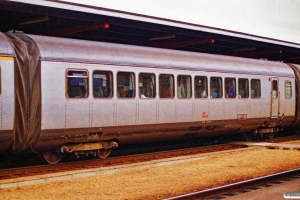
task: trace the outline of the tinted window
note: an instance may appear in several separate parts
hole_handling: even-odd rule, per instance
[[[191,78],[190,76],[182,75],[178,75],[177,78],[177,94],[178,98],[191,98]]]
[[[200,76],[195,76],[194,82],[195,84],[195,98],[207,98],[208,92],[207,87],[208,89],[207,78],[208,77]]]
[[[66,80],[67,78],[67,89],[66,87],[67,92],[67,96],[70,98],[87,98],[88,96],[89,89],[88,86],[88,72],[85,70],[68,70]]]
[[[118,72],[117,75],[117,79],[118,97],[121,98],[134,98],[135,96],[135,77],[134,73],[130,72]]]
[[[174,76],[170,74],[160,74],[159,77],[159,88],[160,98],[173,98],[174,96]]]
[[[252,79],[251,82],[251,98],[260,98],[261,96],[261,83],[259,79]]]
[[[93,94],[95,98],[108,98],[113,96],[113,86],[112,73],[108,71],[94,71],[93,76]]]
[[[245,79],[241,78],[239,79],[238,80],[238,97],[241,98],[248,98],[249,96],[249,83],[248,79]]]
[[[210,80],[210,94],[211,98],[222,98],[223,94],[222,85],[222,78],[220,77],[211,77]]]
[[[272,96],[273,98],[277,98],[278,96],[278,84],[277,80],[273,80],[272,83]]]
[[[285,98],[289,99],[292,98],[292,86],[290,81],[286,81],[288,82],[285,82]]]
[[[235,98],[236,96],[236,79],[234,78],[225,78],[225,98]]]
[[[143,73],[139,74],[139,97],[142,98],[155,98],[156,96],[156,87],[155,78],[155,74],[149,73]]]

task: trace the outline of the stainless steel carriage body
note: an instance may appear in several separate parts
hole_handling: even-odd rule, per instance
[[[8,38],[2,33],[0,33],[0,152],[7,150],[11,145],[13,141],[13,135],[14,119],[15,109],[14,104],[15,100],[14,89],[15,91],[14,82],[14,51],[12,46]]]
[[[186,52],[153,48],[149,48],[126,45],[37,36],[30,35],[37,45],[41,56],[41,132],[39,140],[33,149],[37,151],[44,151],[68,143],[74,143],[115,140],[121,143],[132,143],[193,137],[226,134],[233,134],[258,130],[271,131],[275,127],[287,128],[293,123],[295,112],[295,76],[293,70],[284,63],[207,54]],[[135,84],[138,85],[138,73],[154,73],[158,83],[159,74],[188,75],[193,78],[197,75],[222,78],[229,77],[261,80],[261,97],[256,99],[250,98],[237,98],[227,99],[223,97],[218,99],[207,98],[203,99],[194,99],[194,93],[191,98],[183,99],[177,99],[177,89],[173,98],[164,99],[157,96],[151,99],[143,99],[138,97],[122,99],[117,97],[117,87],[115,83],[112,98],[98,99],[93,97],[92,87],[89,87],[89,96],[85,98],[71,99],[66,96],[66,72],[70,69],[87,70],[89,78],[89,85],[92,86],[92,73],[96,70],[111,71],[113,76],[114,84],[117,79],[116,74],[120,72],[135,72]],[[277,80],[279,94],[277,99],[272,98],[272,80]],[[291,82],[292,98],[284,98],[286,80]],[[192,89],[195,84],[192,80]]]

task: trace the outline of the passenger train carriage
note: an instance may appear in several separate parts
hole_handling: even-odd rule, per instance
[[[299,86],[299,76],[300,66],[277,62],[180,51],[98,42],[30,35],[19,33],[0,33],[0,106],[1,112],[0,153],[7,150],[22,151],[29,149],[35,152],[41,152],[46,161],[53,164],[59,162],[63,153],[92,154],[104,159],[120,144],[130,144],[134,143],[218,135],[243,134],[249,141],[253,135],[262,134],[272,137],[274,133],[299,126]]]

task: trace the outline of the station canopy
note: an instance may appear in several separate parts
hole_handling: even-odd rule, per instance
[[[27,34],[31,34],[87,40],[126,44],[160,48],[173,49],[187,51],[252,58],[255,59],[264,59],[289,63],[300,64],[300,44],[247,34],[228,30],[177,21],[121,11],[103,8],[58,1],[32,1],[27,0],[23,1],[0,1],[0,32],[15,31],[21,31]]]

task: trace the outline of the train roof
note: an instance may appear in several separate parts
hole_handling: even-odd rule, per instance
[[[13,56],[14,54],[13,48],[11,43],[9,39],[2,33],[0,31],[0,56]]]
[[[294,77],[293,70],[286,64],[279,62],[234,57],[230,56],[224,56],[174,50],[136,46],[80,40],[60,38],[33,35],[29,35],[36,43],[39,48],[41,56],[41,60],[48,61],[83,63],[89,63],[113,65],[125,66],[142,67],[159,68],[185,70],[217,72],[241,74],[247,74],[284,77]]]

